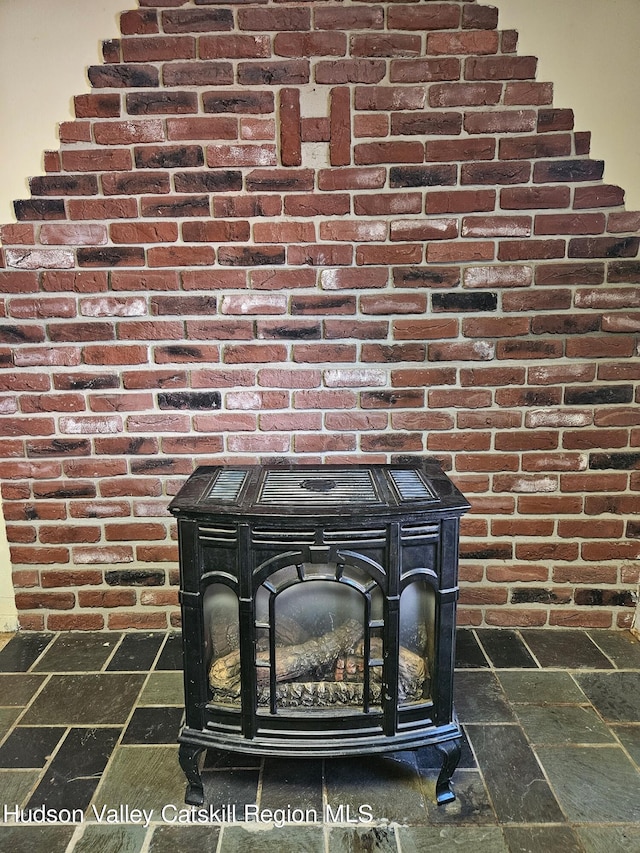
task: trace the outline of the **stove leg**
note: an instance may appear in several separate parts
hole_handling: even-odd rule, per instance
[[[197,746],[186,744],[181,744],[179,748],[179,762],[188,782],[185,798],[185,803],[192,805],[202,805],[204,801],[204,790],[199,768],[199,759],[204,747]]]
[[[451,778],[459,763],[461,752],[461,740],[457,739],[436,744],[436,749],[443,755],[443,762],[441,770],[436,783],[436,800],[438,804],[443,804],[451,801],[455,799],[455,795],[450,786]]]

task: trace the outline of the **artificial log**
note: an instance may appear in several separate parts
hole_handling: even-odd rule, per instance
[[[229,623],[223,618],[212,618],[210,624],[211,644],[215,658],[219,659],[230,654],[239,648],[239,625],[235,623]],[[288,645],[299,644],[307,640],[307,635],[303,628],[296,620],[285,617],[280,617],[277,622],[276,629],[276,645]],[[260,641],[258,647],[265,648],[266,642]]]
[[[275,701],[281,707],[347,705],[362,705],[364,695],[364,671],[367,664],[364,657],[363,626],[355,620],[350,620],[334,631],[298,644],[280,646],[276,650],[276,666],[275,679],[277,683]],[[400,647],[398,666],[398,695],[400,701],[420,701],[428,684],[428,672],[425,660],[405,647]],[[240,695],[240,652],[234,651],[214,661],[210,669],[210,684],[215,698],[219,701],[237,700]],[[265,705],[270,703],[269,682],[269,652],[260,650],[256,654],[258,694],[258,705]],[[382,665],[370,666],[370,702],[379,703],[382,689]],[[383,645],[381,637],[372,637],[370,645],[370,659],[383,661]]]
[[[399,701],[415,701],[421,699],[428,674],[425,660],[415,653],[401,646],[399,652],[398,683]],[[362,682],[365,664],[364,653],[364,642],[358,645],[354,653],[337,659],[334,674],[335,682]],[[372,658],[382,659],[383,647],[381,638],[371,638],[370,653]],[[382,679],[382,666],[371,667],[371,684],[380,683]]]
[[[276,682],[290,681],[317,669],[331,668],[338,657],[343,655],[359,641],[363,634],[363,625],[355,620],[349,620],[339,628],[321,636],[297,645],[285,646],[276,649],[275,676]],[[240,652],[237,650],[214,661],[210,669],[210,683],[213,690],[232,691],[239,690],[240,668]],[[261,651],[256,654],[258,686],[264,686],[269,684],[269,652]]]
[[[289,682],[276,685],[275,694],[276,706],[283,708],[312,707],[326,707],[335,705],[356,706],[362,706],[364,701],[364,684],[360,682],[343,682],[321,681],[319,682]],[[369,701],[373,704],[381,704],[382,684],[371,682],[369,693]],[[268,688],[262,688],[258,694],[258,705],[263,706],[270,704],[270,696]]]

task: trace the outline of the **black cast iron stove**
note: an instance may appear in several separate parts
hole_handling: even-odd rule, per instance
[[[202,804],[204,796],[198,761],[200,753],[208,747],[245,753],[295,757],[342,756],[436,746],[444,757],[435,795],[441,804],[455,798],[449,783],[459,760],[461,731],[452,705],[459,520],[470,506],[434,460],[419,458],[407,464],[322,466],[287,463],[274,465],[201,467],[191,476],[170,505],[179,531],[186,722],[180,734],[180,762],[188,781],[186,803]]]

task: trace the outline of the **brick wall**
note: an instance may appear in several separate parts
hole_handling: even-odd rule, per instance
[[[16,223],[1,227],[0,473],[21,626],[35,630],[159,628],[178,624],[176,531],[165,506],[196,464],[291,457],[312,462],[386,461],[409,454],[435,454],[474,505],[463,525],[460,624],[626,627],[631,623],[640,570],[639,214],[625,211],[622,189],[603,183],[603,163],[589,156],[589,133],[574,131],[572,111],[554,107],[552,84],[536,80],[536,58],[518,55],[516,33],[499,30],[496,9],[473,2],[255,4],[178,0],[140,0],[140,7],[121,15],[121,39],[104,43],[102,65],[89,68],[90,92],[75,97],[75,120],[60,125],[60,149],[45,153],[45,174],[30,180],[31,198],[15,201]]]

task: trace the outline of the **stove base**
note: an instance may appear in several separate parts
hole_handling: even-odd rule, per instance
[[[179,762],[187,780],[185,804],[198,806],[204,803],[204,789],[200,768],[201,753],[208,748],[225,749],[232,752],[288,757],[313,758],[322,757],[335,758],[353,754],[366,755],[434,746],[442,757],[442,766],[436,782],[436,804],[444,804],[455,800],[455,795],[451,787],[451,780],[460,760],[462,736],[460,729],[447,726],[445,731],[435,732],[416,738],[415,733],[409,741],[394,738],[373,748],[369,747],[363,748],[362,743],[351,745],[316,745],[304,744],[304,748],[296,750],[280,748],[272,744],[248,741],[230,748],[228,742],[213,742],[208,734],[184,728],[180,735]]]

